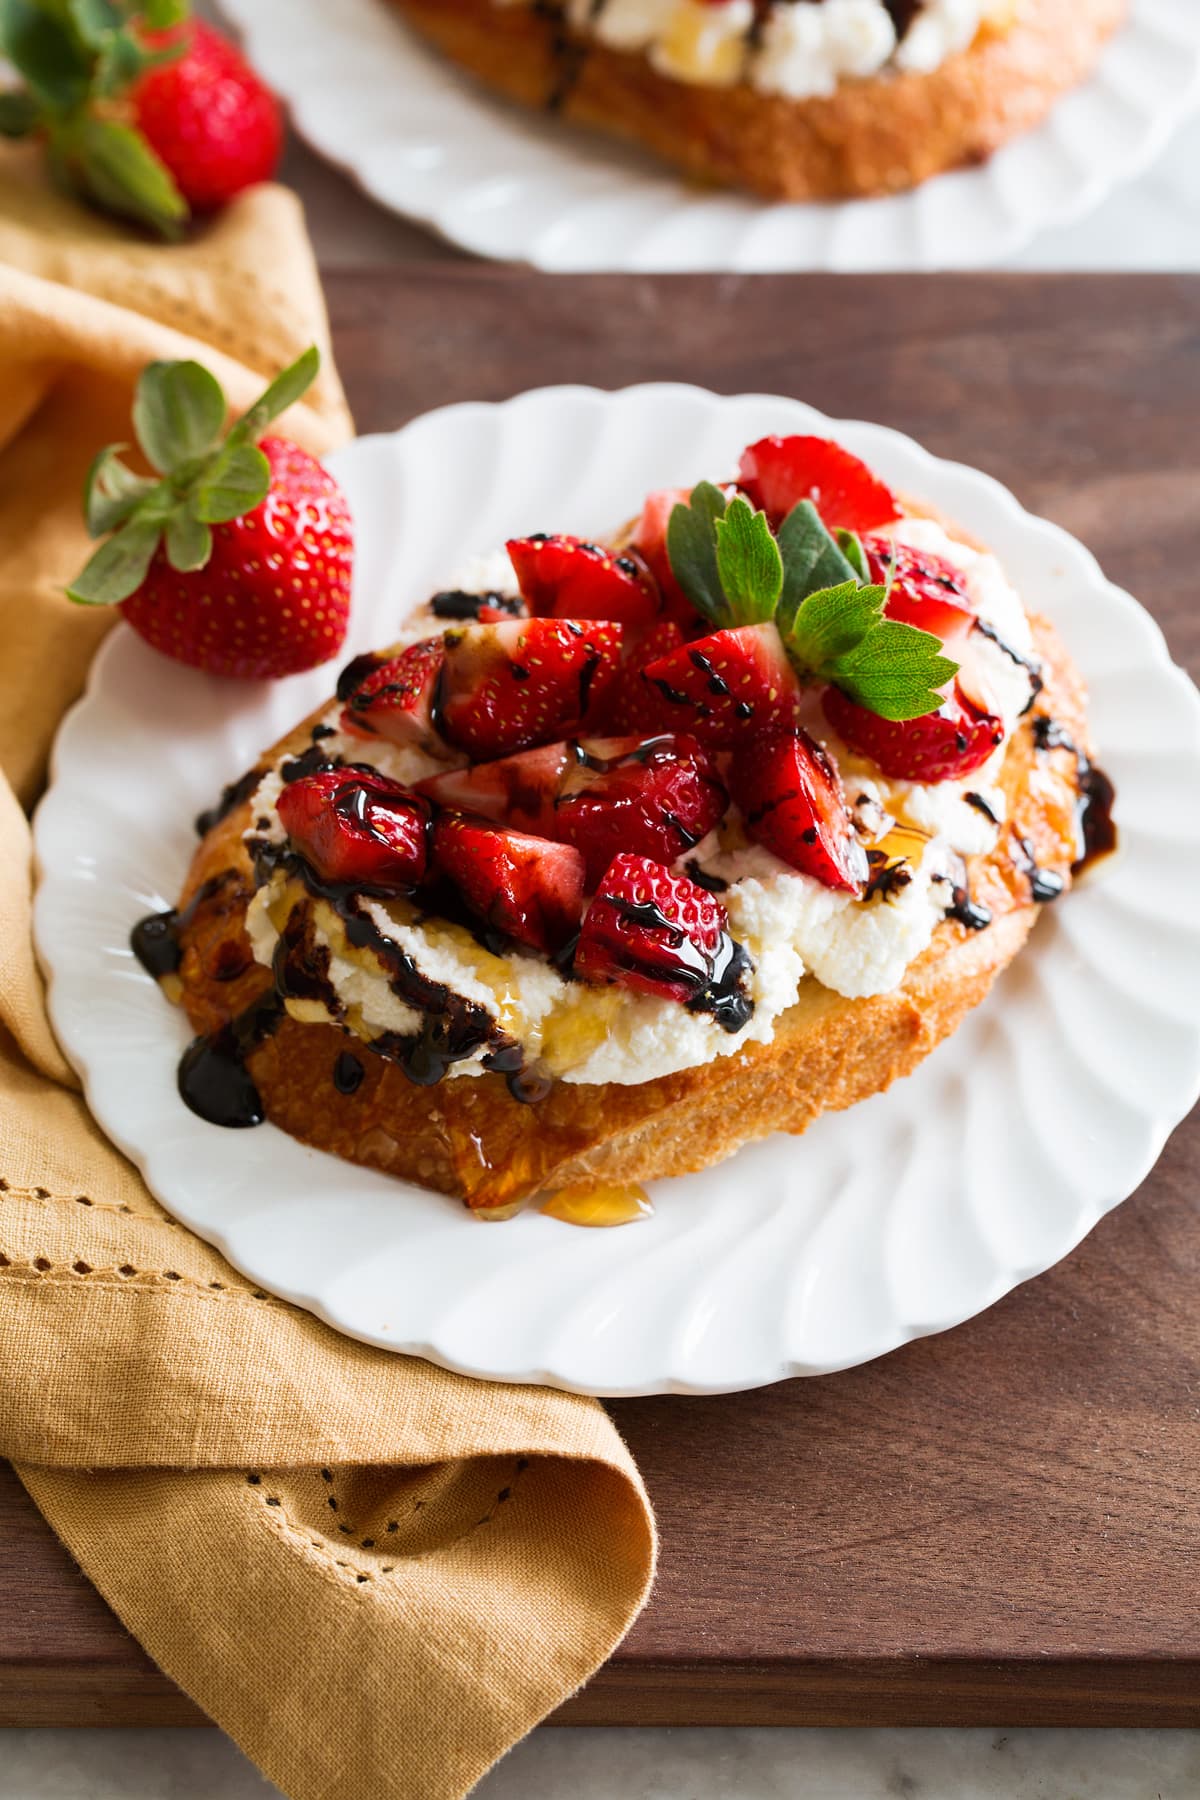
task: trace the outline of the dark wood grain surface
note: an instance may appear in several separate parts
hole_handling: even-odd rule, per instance
[[[663,1531],[662,1573],[651,1605],[611,1664],[559,1716],[578,1723],[1200,1724],[1200,1216],[1200,1117],[1178,1130],[1151,1179],[1064,1264],[967,1325],[861,1370],[736,1397],[615,1402],[610,1409],[644,1471]],[[879,419],[1000,477],[1028,504],[1075,531],[1162,622],[1177,658],[1200,670],[1200,278],[1066,277],[547,279],[468,266],[333,278],[329,288],[339,355],[361,429],[387,429],[426,407],[462,398],[499,398],[540,382],[688,379],[721,389],[792,392],[836,414]],[[61,1550],[8,1471],[0,1469],[0,1723],[194,1723],[199,1716],[142,1654]]]

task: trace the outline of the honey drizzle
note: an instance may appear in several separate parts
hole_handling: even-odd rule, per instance
[[[653,1216],[653,1204],[643,1188],[635,1184],[602,1183],[597,1185],[579,1184],[558,1190],[547,1197],[539,1207],[541,1213],[565,1223],[588,1228],[609,1228],[635,1223]]]

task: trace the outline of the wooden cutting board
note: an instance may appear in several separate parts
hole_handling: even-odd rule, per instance
[[[663,1563],[653,1602],[613,1660],[558,1717],[584,1723],[1200,1724],[1200,1178],[1200,1114],[1176,1132],[1152,1178],[1064,1264],[957,1331],[912,1345],[872,1367],[741,1396],[615,1402],[610,1409],[643,1470],[662,1525]],[[1075,531],[1162,622],[1177,658],[1200,672],[1200,279],[1167,277],[539,278],[516,271],[446,266],[332,278],[329,287],[338,353],[361,430],[386,429],[433,405],[568,380],[612,386],[653,378],[797,394],[836,415],[878,419],[998,476],[1028,504]],[[63,1552],[6,1469],[0,1468],[0,1724],[193,1724],[201,1716],[147,1660]]]

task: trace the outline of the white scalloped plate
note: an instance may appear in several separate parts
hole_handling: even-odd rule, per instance
[[[637,509],[645,490],[727,470],[743,444],[769,431],[828,431],[998,549],[1029,601],[1060,625],[1092,685],[1095,734],[1117,784],[1123,853],[1048,915],[988,1002],[909,1079],[847,1113],[823,1117],[803,1138],[761,1141],[710,1172],[655,1184],[655,1218],[617,1231],[583,1231],[531,1211],[506,1224],[480,1224],[454,1202],[307,1149],[271,1126],[238,1133],[203,1124],[178,1099],[174,1072],[188,1029],[130,955],[133,921],[177,896],[193,845],[191,818],[331,689],[331,669],[272,684],[222,684],[160,659],[124,628],[112,633],[57,741],[52,786],[35,819],[41,879],[34,914],[55,1028],[102,1127],[138,1164],[161,1201],[254,1280],[353,1335],[467,1372],[605,1394],[730,1391],[855,1364],[968,1318],[1059,1258],[1141,1181],[1200,1089],[1200,850],[1194,826],[1200,779],[1200,699],[1144,610],[1106,582],[1087,551],[984,475],[933,458],[908,439],[875,425],[834,423],[795,401],[654,384],[609,394],[582,388],[540,389],[500,406],[460,405],[426,415],[395,435],[360,439],[332,459],[354,509],[358,544],[351,652],[392,639],[402,613],[447,578],[463,557],[538,527],[596,534]]]
[[[483,257],[525,260],[545,270],[676,271],[911,270],[985,266],[1012,256],[1039,233],[1067,225],[1147,166],[1200,96],[1200,4],[1195,0],[1132,0],[1130,20],[1109,46],[1093,79],[1058,104],[1046,122],[979,167],[949,174],[899,197],[825,205],[773,204],[687,185],[647,157],[595,135],[514,107],[486,94],[421,43],[382,0],[219,0],[263,74],[288,103],[298,131],[324,156],[350,173],[374,199]]]

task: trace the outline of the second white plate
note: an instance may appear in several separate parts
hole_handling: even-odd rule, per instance
[[[36,931],[55,1028],[102,1127],[139,1164],[158,1199],[254,1280],[355,1336],[474,1374],[607,1394],[733,1390],[863,1362],[917,1335],[960,1323],[1059,1258],[1141,1181],[1200,1088],[1200,848],[1194,826],[1200,779],[1200,699],[1144,610],[1109,584],[1081,545],[1027,512],[998,484],[875,425],[834,423],[793,400],[656,385],[610,394],[579,388],[541,389],[500,406],[458,405],[340,451],[332,461],[352,504],[358,542],[351,652],[394,639],[398,620],[470,555],[535,528],[597,534],[636,511],[646,490],[724,473],[744,444],[768,432],[813,431],[838,436],[900,490],[924,497],[998,551],[1028,602],[1058,624],[1090,683],[1095,736],[1117,785],[1124,853],[1049,913],[987,1003],[908,1080],[846,1113],[825,1116],[800,1140],[777,1136],[702,1174],[654,1184],[655,1217],[615,1231],[582,1231],[531,1211],[504,1225],[482,1225],[455,1202],[310,1150],[274,1128],[223,1132],[190,1114],[176,1092],[176,1064],[189,1030],[129,953],[130,925],[177,895],[193,848],[192,817],[331,689],[329,668],[270,685],[216,682],[158,657],[123,627],[111,635],[57,741],[52,786],[37,815]]]
[[[1132,0],[1130,21],[1110,45],[1093,80],[1058,104],[1044,125],[1018,139],[983,166],[948,174],[898,197],[827,205],[774,204],[688,185],[637,151],[494,99],[422,44],[382,0],[219,0],[258,68],[290,106],[297,129],[319,152],[348,171],[374,199],[483,257],[524,260],[544,270],[675,271],[917,270],[987,267],[1014,255],[1036,236],[1079,217],[1149,164],[1200,94],[1200,7],[1195,0]]]

